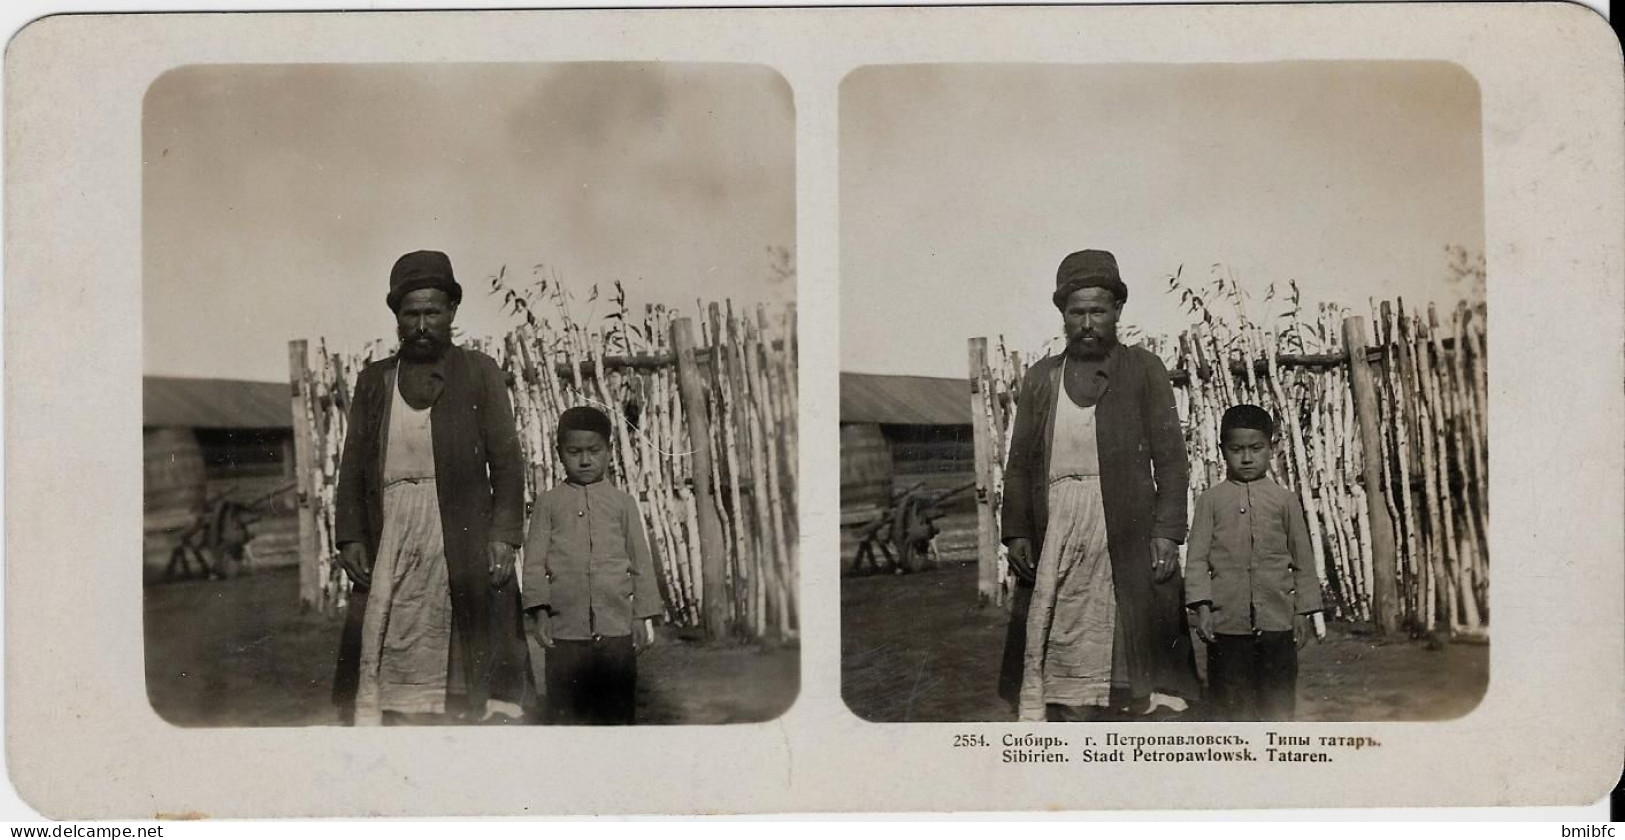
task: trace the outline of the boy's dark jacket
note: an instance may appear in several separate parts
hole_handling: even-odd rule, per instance
[[[1143,698],[1154,690],[1189,698],[1198,692],[1179,573],[1161,584],[1152,580],[1151,538],[1160,537],[1183,542],[1187,532],[1188,460],[1167,371],[1158,356],[1142,348],[1115,344],[1106,361],[1107,387],[1094,409],[1101,485],[1126,675],[1133,696]],[[1031,539],[1033,563],[1040,557],[1048,523],[1048,470],[1063,355],[1053,355],[1037,361],[1023,377],[1005,474],[1001,539]],[[1032,592],[1029,585],[1017,589],[1001,678],[1001,696],[1014,703],[1019,692],[1025,641],[1025,612]]]
[[[504,374],[493,359],[480,352],[453,346],[441,358],[436,378],[440,391],[430,412],[438,497],[453,610],[453,661],[462,671],[452,676],[452,686],[466,686],[470,710],[481,713],[490,697],[524,704],[534,695],[521,617],[517,573],[500,589],[491,588],[486,549],[489,541],[523,544],[523,460]],[[398,359],[394,355],[366,366],[359,375],[351,404],[336,499],[335,544],[361,540],[371,559],[376,560],[383,524],[383,458]],[[361,628],[367,590],[353,589],[340,646],[334,695],[342,710],[352,707],[358,676]]]

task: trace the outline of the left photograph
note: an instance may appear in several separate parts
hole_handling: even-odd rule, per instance
[[[147,695],[156,714],[177,726],[718,724],[767,722],[788,710],[799,692],[799,659],[794,102],[789,84],[769,67],[730,64],[564,63],[554,64],[190,65],[167,72],[149,87],[143,109],[143,596]]]

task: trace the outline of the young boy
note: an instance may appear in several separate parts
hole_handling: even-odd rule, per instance
[[[610,419],[602,412],[588,406],[565,410],[558,421],[557,453],[565,468],[567,480],[537,497],[524,549],[522,587],[527,625],[538,644],[547,649],[545,675],[548,723],[571,725],[625,725],[635,723],[636,652],[649,643],[646,620],[659,617],[663,611],[644,527],[633,497],[604,480],[610,456]]]
[[[1228,478],[1204,492],[1195,505],[1187,555],[1186,601],[1197,610],[1198,635],[1208,646],[1209,700],[1216,720],[1292,720],[1295,710],[1298,647],[1307,639],[1309,617],[1323,608],[1303,509],[1296,496],[1267,477],[1275,425],[1268,411],[1246,404],[1229,408],[1222,417],[1220,441]]]

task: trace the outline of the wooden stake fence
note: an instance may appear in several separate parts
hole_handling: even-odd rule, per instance
[[[311,424],[307,341],[297,340],[289,342],[289,359],[296,474],[296,513],[298,520],[300,563],[300,600],[302,609],[320,608],[323,603],[320,564],[314,561],[319,556],[316,526],[317,508],[312,477],[314,460],[311,450],[312,432]]]
[[[976,497],[978,528],[978,598],[983,605],[1000,601],[999,584],[1001,552],[997,528],[995,501],[999,496],[993,485],[993,439],[996,435],[981,432],[992,427],[993,418],[988,399],[988,386],[992,380],[987,357],[987,339],[971,338],[969,350],[972,395],[971,404],[973,424],[977,432],[973,437],[976,472]]]
[[[562,327],[527,322],[496,341],[476,339],[462,343],[492,355],[505,370],[527,471],[526,502],[565,477],[553,449],[557,416],[568,407],[594,404],[613,419],[611,478],[637,499],[657,565],[658,581],[669,623],[703,630],[710,638],[793,639],[798,635],[796,534],[795,519],[797,436],[794,378],[796,370],[793,309],[775,313],[762,306],[746,317],[712,303],[698,329],[707,346],[696,346],[694,322],[660,306],[647,309],[641,324],[628,324],[626,316],[595,331],[565,319]],[[335,567],[336,549],[331,540],[333,497],[354,375],[379,352],[376,346],[352,355],[332,354],[320,346],[315,364],[308,362],[306,341],[292,341],[289,356],[296,417],[309,420],[295,431],[301,497],[308,482],[310,545],[301,547],[301,602],[327,611],[343,606],[348,585]],[[642,348],[612,355],[606,347]]]
[[[1443,322],[1434,307],[1410,312],[1398,301],[1372,305],[1374,327],[1368,331],[1365,318],[1330,311],[1297,326],[1293,344],[1302,352],[1284,352],[1284,337],[1250,325],[1232,331],[1204,323],[1185,332],[1166,348],[1191,464],[1190,500],[1225,476],[1218,435],[1221,414],[1231,405],[1248,401],[1273,412],[1279,428],[1273,476],[1300,497],[1307,515],[1316,567],[1333,618],[1374,623],[1382,632],[1447,630],[1472,636],[1486,632],[1488,617],[1486,374],[1482,307],[1461,306]],[[997,520],[1007,437],[1023,373],[1030,362],[1000,349],[990,360],[985,339],[969,340],[979,505],[980,594],[984,600],[1004,603],[1012,581],[1003,560]]]
[[[706,631],[713,638],[723,638],[727,633],[729,611],[721,608],[726,598],[724,577],[727,557],[712,477],[711,438],[708,419],[709,410],[695,355],[692,323],[687,319],[680,319],[672,325],[671,338],[676,351],[680,393],[685,417],[688,421],[688,440],[693,456],[693,473],[704,479],[698,488],[693,488],[694,481],[690,478],[691,493],[696,502],[699,540],[702,547],[701,566],[702,602],[713,606],[703,611]]]

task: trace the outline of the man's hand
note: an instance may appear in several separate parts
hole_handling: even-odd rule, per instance
[[[553,640],[551,628],[551,617],[546,607],[538,607],[525,612],[525,620],[529,633],[540,647],[549,648],[553,646]]]
[[[651,646],[653,638],[651,623],[649,619],[634,619],[632,627],[632,638],[634,650],[642,650]]]
[[[1152,564],[1154,581],[1160,583],[1169,580],[1179,568],[1178,559],[1178,543],[1170,539],[1158,537],[1151,540],[1153,560]]]
[[[1036,573],[1031,551],[1031,540],[1027,538],[1014,538],[1008,544],[1007,559],[1012,570],[1025,582],[1032,583],[1036,581]]]
[[[1204,642],[1210,644],[1214,643],[1216,639],[1214,631],[1214,622],[1211,605],[1207,603],[1201,603],[1197,609],[1197,635]]]
[[[515,547],[506,543],[493,541],[488,544],[488,564],[492,588],[499,588],[505,585],[511,579],[516,553]]]
[[[353,584],[365,587],[370,587],[371,563],[364,544],[358,541],[350,541],[340,546],[339,561],[340,566]]]

